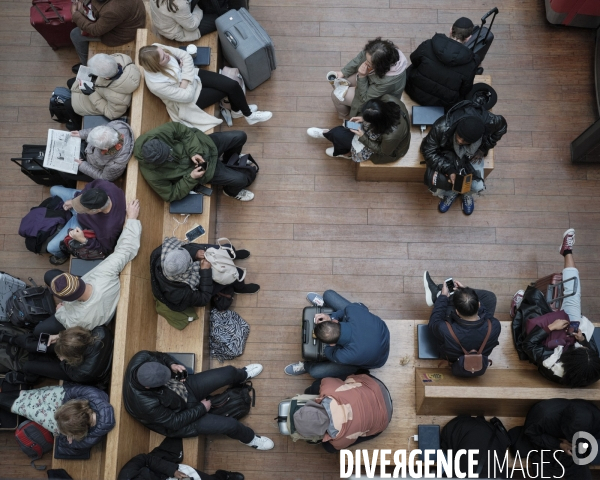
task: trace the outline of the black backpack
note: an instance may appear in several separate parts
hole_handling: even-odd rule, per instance
[[[243,383],[229,388],[225,392],[208,398],[212,405],[209,413],[234,418],[239,420],[249,414],[251,407],[255,407],[255,391],[250,380]]]
[[[49,317],[55,313],[56,309],[52,293],[48,287],[34,285],[34,286],[21,289],[12,294],[7,303],[6,308],[8,320],[14,325],[21,328],[27,328],[31,329],[41,321]]]
[[[68,130],[80,130],[82,122],[82,117],[76,114],[72,107],[71,100],[71,92],[68,88],[62,87],[56,87],[52,93],[49,105],[49,109],[51,117],[54,121],[65,124]]]
[[[6,373],[10,371],[20,371],[28,358],[28,352],[20,347],[6,343],[0,342],[0,373]],[[5,335],[15,336],[30,333],[25,329],[16,327],[9,323],[0,323],[0,336]]]

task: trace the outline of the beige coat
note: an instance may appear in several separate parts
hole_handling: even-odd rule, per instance
[[[153,25],[162,36],[169,39],[181,42],[190,42],[199,39],[201,36],[199,29],[199,25],[203,16],[202,10],[197,5],[191,13],[190,11],[190,0],[175,0],[174,4],[177,8],[177,12],[171,12],[167,9],[166,2],[162,3],[160,7],[157,6],[157,0],[149,0],[150,11]]]
[[[144,72],[146,85],[150,91],[164,102],[170,117],[172,121],[181,123],[189,127],[198,129],[204,132],[213,128],[222,123],[222,120],[208,114],[198,107],[196,103],[200,95],[202,85],[197,75],[199,69],[194,66],[192,57],[184,50],[159,44],[153,44],[183,62],[181,79],[191,82],[185,89],[180,88],[178,82],[171,79],[165,82],[156,82],[149,79],[148,73]]]
[[[81,116],[88,115],[103,115],[112,120],[123,116],[126,112],[131,103],[132,93],[136,90],[139,85],[141,75],[138,67],[135,65],[130,57],[124,54],[112,54],[123,69],[123,74],[118,78],[114,80],[97,77],[95,84],[95,92],[88,96],[84,94],[80,91],[78,80],[74,82],[71,88],[72,98],[72,106],[75,112]]]

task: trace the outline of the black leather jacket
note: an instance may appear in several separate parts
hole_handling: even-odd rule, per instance
[[[164,436],[186,438],[200,435],[194,422],[207,413],[203,404],[199,402],[190,407],[181,397],[167,387],[147,389],[138,382],[136,377],[138,368],[145,362],[159,362],[169,367],[177,363],[174,358],[167,354],[158,352],[141,351],[132,357],[127,368],[123,384],[123,398],[125,407],[128,413],[150,429]]]
[[[73,382],[85,384],[95,384],[102,383],[108,378],[112,361],[113,345],[114,341],[113,336],[109,329],[104,326],[98,326],[92,330],[92,335],[96,337],[96,341],[91,345],[86,348],[83,363],[77,366],[70,366],[64,361],[61,362],[61,367]]]
[[[432,127],[430,132],[423,140],[420,148],[427,165],[435,170],[447,175],[454,173],[459,173],[460,169],[470,165],[470,161],[465,165],[459,164],[455,154],[446,156],[447,152],[454,152],[453,141],[458,121],[467,116],[477,116],[485,123],[485,131],[480,148],[485,157],[507,131],[507,124],[504,117],[490,113],[481,106],[473,102],[466,100],[457,104],[448,111],[445,116],[439,118]]]

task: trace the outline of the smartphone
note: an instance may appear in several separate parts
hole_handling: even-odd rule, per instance
[[[453,296],[454,292],[455,285],[452,277],[449,278],[444,281],[449,291],[449,294]]]
[[[349,128],[347,129],[359,130],[362,128],[362,124],[357,122],[353,122],[346,120],[344,122],[344,127]]]
[[[198,225],[185,233],[186,237],[189,242],[191,242],[205,234],[205,229],[200,225]]]
[[[580,322],[578,321],[571,321],[573,322],[569,322],[568,334],[571,335],[578,331],[580,326]]]
[[[188,378],[188,374],[187,370],[183,370],[185,371],[178,372],[176,373],[175,378],[176,380],[180,381]]]
[[[37,347],[37,351],[41,353],[46,353],[47,351],[50,335],[51,334],[45,333],[41,333],[40,336]]]

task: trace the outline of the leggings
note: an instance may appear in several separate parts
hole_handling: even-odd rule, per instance
[[[199,108],[203,109],[220,101],[225,97],[228,97],[233,111],[241,111],[244,116],[250,116],[252,113],[249,107],[242,89],[237,82],[223,75],[205,70],[200,69],[198,74],[202,84],[201,92],[196,103]]]
[[[12,406],[19,396],[21,392],[17,391],[18,392],[4,392],[0,393],[0,408],[7,411],[11,411]]]

